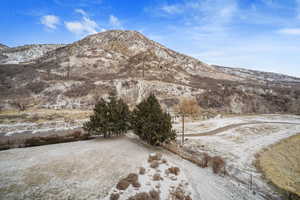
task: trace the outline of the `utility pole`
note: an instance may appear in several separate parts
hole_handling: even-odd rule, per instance
[[[253,184],[252,172],[250,175],[250,190],[252,190],[252,182]]]
[[[184,144],[184,128],[185,130],[184,124],[185,116],[183,112],[181,116],[182,116],[182,147]]]
[[[71,79],[70,78],[70,61],[69,61],[67,69],[67,80]]]
[[[145,64],[145,54],[143,57],[143,69],[142,74],[143,72],[142,77],[144,78]]]

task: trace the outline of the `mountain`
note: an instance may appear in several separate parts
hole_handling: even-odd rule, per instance
[[[24,62],[29,62],[40,57],[49,51],[51,51],[57,48],[64,46],[65,45],[49,44],[40,44],[36,45],[26,45],[17,47],[9,48],[5,46],[6,47],[1,47],[1,44],[0,47],[0,64],[18,64]]]
[[[293,77],[271,73],[209,65],[196,59],[171,50],[160,44],[150,40],[136,31],[124,31],[114,30],[95,34],[68,45],[54,46],[52,50],[42,51],[35,56],[24,56],[16,62],[12,59],[9,63],[19,63],[17,64],[0,64],[0,105],[5,108],[10,108],[15,105],[16,101],[29,102],[34,106],[52,108],[91,108],[98,98],[105,97],[110,93],[114,92],[120,97],[124,98],[129,104],[133,105],[139,102],[150,93],[156,94],[164,107],[172,110],[182,97],[195,98],[203,109],[219,112],[248,113],[266,113],[283,112],[300,113],[300,79]]]
[[[4,49],[9,48],[9,47],[5,45],[0,43],[0,51]]]

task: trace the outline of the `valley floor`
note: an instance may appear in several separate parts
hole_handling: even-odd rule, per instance
[[[217,176],[212,173],[210,169],[203,169],[168,152],[157,148],[153,148],[138,142],[137,140],[125,137],[105,140],[101,139],[43,146],[18,149],[13,149],[0,152],[0,199],[100,199],[104,198],[121,177],[125,176],[131,172],[137,172],[139,167],[145,165],[148,155],[152,152],[158,151],[163,152],[163,156],[182,169],[190,184],[192,189],[192,198],[201,200],[240,199],[263,199],[262,197],[253,195],[248,189],[233,182],[230,178]]]
[[[235,179],[251,188],[257,193],[264,195],[275,197],[274,189],[269,186],[264,179],[262,174],[256,167],[257,163],[256,163],[261,151],[278,142],[284,139],[300,133],[300,116],[288,115],[251,115],[247,116],[231,117],[226,118],[212,119],[200,122],[194,122],[186,123],[186,134],[184,148],[187,152],[202,153],[207,153],[212,156],[220,156],[226,160],[226,171]],[[176,125],[178,132],[180,131],[180,123]],[[177,139],[181,139],[181,135]]]
[[[138,172],[139,167],[146,165],[148,156],[151,152],[161,152],[166,159],[180,168],[191,186],[192,199],[207,200],[250,200],[277,199],[278,197],[262,177],[261,173],[254,166],[256,159],[255,155],[264,148],[281,140],[296,134],[300,132],[300,117],[289,115],[255,115],[214,119],[196,122],[190,122],[186,124],[188,136],[183,149],[196,152],[207,152],[212,155],[219,155],[225,158],[227,163],[227,169],[230,175],[224,177],[213,174],[210,168],[201,168],[163,149],[151,147],[142,143],[137,139],[130,136],[106,139],[98,138],[91,140],[15,149],[0,151],[0,199],[103,199],[112,189],[121,178],[132,172]],[[251,175],[253,179],[253,187],[251,191],[249,183]],[[175,124],[175,128],[180,130],[180,124]]]

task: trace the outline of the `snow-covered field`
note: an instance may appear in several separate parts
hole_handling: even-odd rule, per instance
[[[202,121],[190,122],[185,123],[185,134],[201,134],[205,133],[229,126],[238,124],[242,124],[246,123],[253,124],[264,122],[271,122],[275,123],[279,122],[284,123],[300,123],[300,116],[290,115],[269,114],[267,115],[253,115],[239,116],[222,118],[219,116],[216,117],[211,119]],[[178,131],[177,132],[181,133],[182,127],[180,126],[182,126],[181,122],[173,125],[174,129]]]
[[[0,199],[104,199],[115,187],[119,180],[125,177],[130,173],[138,173],[139,167],[149,168],[147,161],[149,154],[153,152],[162,152],[164,158],[168,160],[169,165],[180,167],[180,176],[177,180],[188,182],[188,190],[191,194],[192,199],[207,200],[238,200],[242,199],[249,200],[271,199],[264,195],[274,193],[261,177],[260,173],[254,167],[255,154],[264,148],[284,138],[300,133],[300,117],[289,115],[255,115],[226,118],[219,118],[185,124],[190,135],[196,132],[197,136],[189,136],[183,148],[198,152],[207,152],[212,155],[219,155],[225,158],[227,163],[227,170],[231,176],[224,177],[213,174],[210,168],[201,168],[163,149],[151,147],[142,143],[138,139],[131,137],[126,137],[106,139],[99,138],[92,140],[25,148],[0,151]],[[149,178],[157,171],[150,170],[144,177],[140,177],[141,186],[140,191],[150,190],[154,183]],[[178,182],[164,181],[159,183],[163,193],[161,197],[166,196],[165,189]],[[254,190],[250,190],[248,182],[252,173]],[[166,169],[162,164],[161,173]],[[231,125],[236,125],[224,129],[220,129]],[[245,182],[245,185],[233,177]],[[139,188],[133,190],[139,193]],[[181,125],[175,125],[179,129]],[[206,134],[208,132],[213,134]]]
[[[207,200],[211,200],[230,199],[239,200],[244,198],[249,199],[264,199],[258,195],[254,195],[245,187],[237,184],[227,177],[215,176],[210,169],[203,169],[168,152],[160,149],[150,147],[127,137],[114,139],[99,139],[61,144],[50,145],[20,149],[13,149],[0,152],[0,199],[103,199],[114,187],[117,182],[128,174],[134,172],[138,172],[139,167],[146,165],[148,155],[152,152],[158,151],[163,152],[163,157],[171,163],[181,169],[183,179],[188,180],[191,189],[192,199]]]
[[[252,175],[252,179],[253,187],[260,191],[267,191],[268,193],[272,193],[272,189],[268,186],[262,178],[262,174],[255,168],[254,164],[257,153],[270,145],[290,136],[300,133],[300,117],[291,115],[262,115],[258,116],[251,116],[213,119],[202,122],[196,122],[192,123],[192,128],[187,124],[189,136],[185,137],[187,138],[183,148],[193,152],[206,152],[212,155],[217,155],[225,158],[227,165],[227,172],[240,180],[250,184]]]

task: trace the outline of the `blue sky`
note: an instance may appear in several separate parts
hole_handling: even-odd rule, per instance
[[[74,1],[68,0],[2,0],[0,7],[0,42],[9,46],[37,43],[70,43],[90,34],[111,29],[123,29],[136,30],[170,48],[197,58],[207,63],[235,67],[240,67],[265,71],[277,72],[300,77],[300,0],[176,0],[172,1],[162,0],[127,0],[78,0]]]

